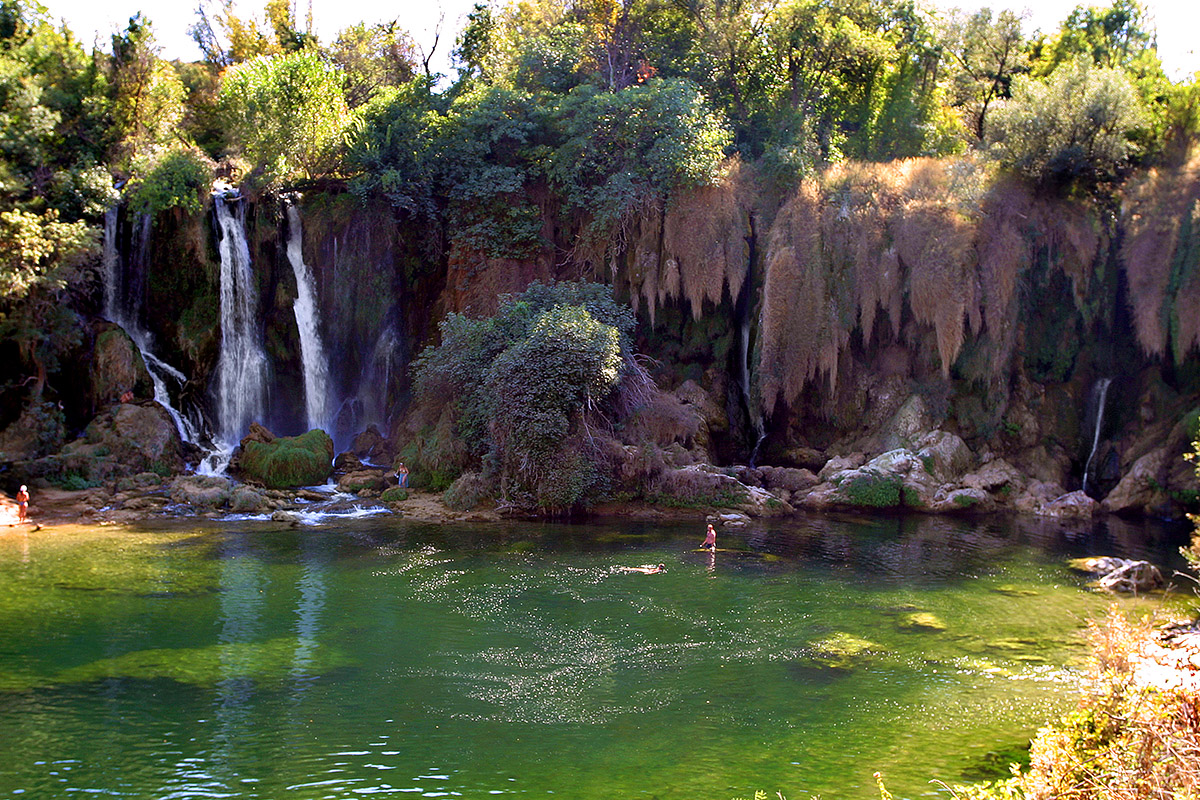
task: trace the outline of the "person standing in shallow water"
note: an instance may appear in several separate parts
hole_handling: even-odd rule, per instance
[[[716,533],[712,524],[708,524],[706,535],[703,543],[701,546],[702,549],[709,549],[715,551],[716,537]]]

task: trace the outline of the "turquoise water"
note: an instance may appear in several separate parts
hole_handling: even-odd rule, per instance
[[[439,526],[376,518],[296,531],[249,523],[134,531],[83,529],[53,534],[0,533],[0,797],[251,798],[467,797],[662,798],[730,800],[762,789],[791,798],[877,798],[871,773],[879,769],[898,798],[934,795],[931,781],[994,778],[1038,726],[1071,703],[1072,667],[1083,653],[1078,634],[1087,618],[1102,615],[1111,599],[1090,593],[1063,558],[1091,552],[1149,554],[1161,561],[1178,543],[1160,532],[1117,528],[1085,536],[1010,522],[811,518],[720,535],[721,553],[695,552],[703,526],[632,524]],[[620,569],[660,561],[668,571],[654,576]],[[1157,601],[1124,600],[1126,607],[1145,607]]]

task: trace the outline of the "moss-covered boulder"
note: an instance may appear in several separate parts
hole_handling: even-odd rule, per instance
[[[798,665],[811,669],[822,669],[840,671],[849,671],[870,661],[872,657],[883,652],[883,648],[873,642],[845,632],[838,632],[810,644]]]
[[[315,429],[294,437],[277,437],[270,441],[245,440],[236,461],[236,467],[243,480],[274,489],[294,488],[325,483],[332,473],[334,446],[331,437],[322,430]]]

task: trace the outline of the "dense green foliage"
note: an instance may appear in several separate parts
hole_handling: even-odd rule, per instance
[[[32,376],[39,394],[63,344],[80,338],[77,308],[96,299],[97,236],[101,217],[121,196],[138,211],[197,214],[214,173],[262,188],[325,180],[428,226],[428,262],[473,273],[491,259],[552,262],[595,276],[642,258],[643,277],[659,270],[663,282],[630,281],[650,305],[686,294],[694,308],[740,290],[743,236],[735,227],[750,217],[733,174],[783,191],[839,162],[965,153],[1068,194],[1108,193],[1127,168],[1176,160],[1200,133],[1200,80],[1169,81],[1158,60],[1150,17],[1135,0],[1075,9],[1056,31],[1029,40],[1012,14],[989,11],[938,15],[910,0],[584,0],[480,3],[459,32],[441,30],[442,44],[454,35],[455,76],[432,73],[434,47],[406,34],[401,21],[350,25],[325,44],[287,0],[266,0],[260,9],[206,0],[191,31],[205,58],[187,65],[163,60],[150,22],[141,15],[91,52],[35,1],[3,0],[0,4],[0,207],[9,254],[0,265],[0,314],[19,361],[13,382]],[[461,426],[486,428],[469,402]],[[583,332],[558,316],[545,325]],[[460,469],[437,471],[446,486]],[[703,270],[724,262],[722,275]]]
[[[606,483],[599,455],[586,448],[588,415],[597,410],[617,387],[630,354],[629,338],[635,324],[632,310],[613,301],[609,288],[598,284],[534,283],[522,294],[505,298],[496,316],[479,320],[452,313],[442,322],[442,344],[427,349],[416,362],[417,405],[452,422],[453,436],[462,441],[471,462],[483,465],[483,475],[503,501],[520,508],[566,511],[594,500],[603,493]],[[413,465],[414,475],[427,468],[418,459]]]
[[[246,442],[238,459],[239,469],[245,479],[274,489],[315,485],[325,483],[332,471],[331,466],[334,454],[333,442],[323,430],[311,430],[303,434],[293,437],[278,437],[269,442],[253,441]]]
[[[251,162],[263,169],[268,179],[284,179],[319,175],[330,169],[347,120],[340,74],[315,53],[300,52],[279,56],[263,56],[235,66],[225,74],[218,100],[234,135]]]

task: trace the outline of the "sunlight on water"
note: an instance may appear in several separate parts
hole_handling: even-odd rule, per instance
[[[55,797],[83,794],[129,798],[349,798],[367,795],[470,797],[514,794],[593,798],[631,797],[729,800],[760,788],[794,797],[874,798],[873,771],[881,770],[897,797],[933,796],[932,778],[951,782],[1002,776],[1035,729],[1069,704],[1085,619],[1102,614],[1111,600],[1093,593],[1064,565],[1067,555],[1128,552],[1131,533],[1115,529],[1088,536],[1000,522],[810,518],[722,535],[723,554],[697,553],[694,526],[584,525],[435,526],[381,518],[335,520],[294,530],[269,522],[225,520],[219,527],[137,531],[78,528],[49,534],[0,534],[0,762],[0,796]],[[1160,562],[1176,543],[1160,536],[1149,545]],[[668,570],[651,576],[626,568],[659,562]],[[1122,600],[1125,606],[1146,609],[1158,601]]]

